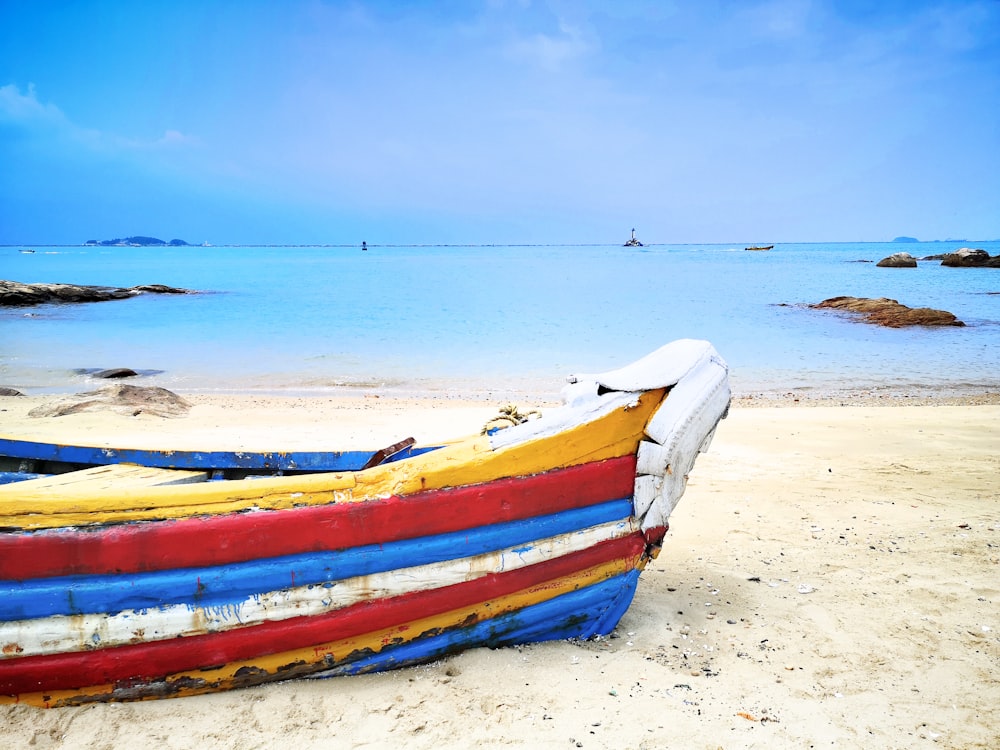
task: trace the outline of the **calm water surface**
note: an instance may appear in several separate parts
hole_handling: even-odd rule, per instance
[[[553,394],[569,373],[614,368],[679,337],[706,338],[729,360],[736,393],[879,391],[967,392],[1000,389],[1000,269],[948,269],[928,260],[917,269],[880,269],[872,262],[901,249],[920,257],[969,245],[1000,254],[1000,243],[781,244],[766,253],[726,245],[537,247],[320,247],[103,248],[89,247],[37,247],[32,255],[0,247],[0,278],[29,282],[61,282],[123,286],[158,283],[198,290],[196,296],[145,295],[122,302],[0,309],[0,384],[35,393],[76,390],[96,384],[75,369],[121,367],[157,372],[141,382],[186,391],[255,391],[323,394],[348,391],[445,392],[456,395]],[[963,328],[883,329],[803,306],[837,295],[894,298],[909,306],[949,309],[968,325]]]

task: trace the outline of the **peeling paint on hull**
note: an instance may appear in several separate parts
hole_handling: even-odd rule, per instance
[[[31,481],[0,487],[0,699],[44,706],[184,696],[287,679],[378,671],[426,661],[464,649],[609,633],[629,606],[642,568],[659,550],[670,511],[683,491],[687,473],[729,406],[726,366],[704,342],[677,342],[622,370],[582,379],[563,396],[567,406],[539,420],[369,469],[248,481],[119,487],[105,478],[99,490],[90,474],[32,485]]]

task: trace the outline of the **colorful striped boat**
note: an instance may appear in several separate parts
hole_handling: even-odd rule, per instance
[[[669,518],[698,452],[705,450],[730,401],[727,366],[708,343],[683,339],[613,373],[573,378],[563,393],[564,405],[540,418],[367,469],[225,481],[199,481],[205,473],[119,464],[0,486],[0,701],[52,706],[190,695],[294,678],[354,674],[420,663],[473,646],[496,647],[551,639],[586,638],[611,632],[633,599],[639,573],[661,547]]]

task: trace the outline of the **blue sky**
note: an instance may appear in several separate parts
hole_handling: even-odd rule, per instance
[[[836,2],[824,0],[608,2],[594,1],[339,2],[0,0],[0,244],[59,244],[140,234],[199,243],[389,243],[620,242],[635,228],[641,240],[660,243],[889,240],[903,233],[923,239],[1000,239],[1000,3],[995,0]]]

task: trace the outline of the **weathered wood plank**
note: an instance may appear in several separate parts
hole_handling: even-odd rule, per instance
[[[163,583],[161,596],[147,594],[138,608],[121,608],[122,602],[109,602],[102,596],[85,609],[86,614],[60,614],[0,623],[0,642],[9,648],[15,643],[19,656],[54,654],[126,645],[141,640],[151,641],[179,637],[190,637],[305,616],[319,616],[362,602],[448,586],[521,568],[591,547],[602,542],[636,533],[638,526],[626,519],[577,531],[523,542],[498,550],[421,565],[399,563],[405,554],[418,557],[417,543],[403,543],[404,549],[387,551],[386,570],[329,581],[319,586],[312,583],[265,592],[260,588],[240,599],[197,589],[195,580],[175,591]],[[288,577],[274,576],[270,585],[287,583]],[[86,595],[81,590],[72,603]]]
[[[99,466],[61,474],[41,477],[3,486],[0,491],[10,495],[26,493],[50,494],[57,498],[61,497],[65,491],[80,492],[100,492],[115,488],[131,488],[181,485],[208,481],[208,473],[204,471],[165,469],[127,464],[113,464],[105,466]]]
[[[500,480],[485,485],[429,491],[405,498],[391,497],[364,503],[343,503],[295,509],[292,513],[253,513],[182,519],[169,523],[145,523],[114,526],[92,530],[64,529],[41,533],[0,534],[0,578],[22,580],[31,578],[88,574],[121,573],[232,564],[253,559],[387,543],[545,515],[629,497],[633,486],[635,458],[627,456],[526,477]]]
[[[191,684],[197,686],[218,679],[228,687],[238,686],[239,672],[246,669],[296,676],[286,668],[295,664],[323,664],[329,655],[330,666],[355,654],[381,650],[390,643],[417,638],[430,630],[465,625],[554,597],[634,569],[645,545],[641,535],[636,534],[538,564],[442,588],[363,603],[323,616],[298,618],[225,632],[73,653],[0,660],[0,696],[44,690],[51,691],[79,687],[82,682],[104,685],[126,679],[135,683],[193,670]],[[218,669],[205,669],[206,664],[220,664],[220,657],[226,663]],[[275,654],[275,644],[285,650]]]
[[[68,616],[181,604],[193,607],[231,607],[256,594],[305,586],[329,587],[336,581],[354,577],[375,575],[390,570],[446,561],[518,546],[604,524],[626,522],[631,512],[627,499],[541,517],[389,543],[363,545],[350,549],[315,552],[271,558],[263,557],[232,565],[161,570],[141,573],[73,576],[69,582],[65,578],[0,581],[0,599],[3,603],[1,620],[20,620],[59,615]]]

